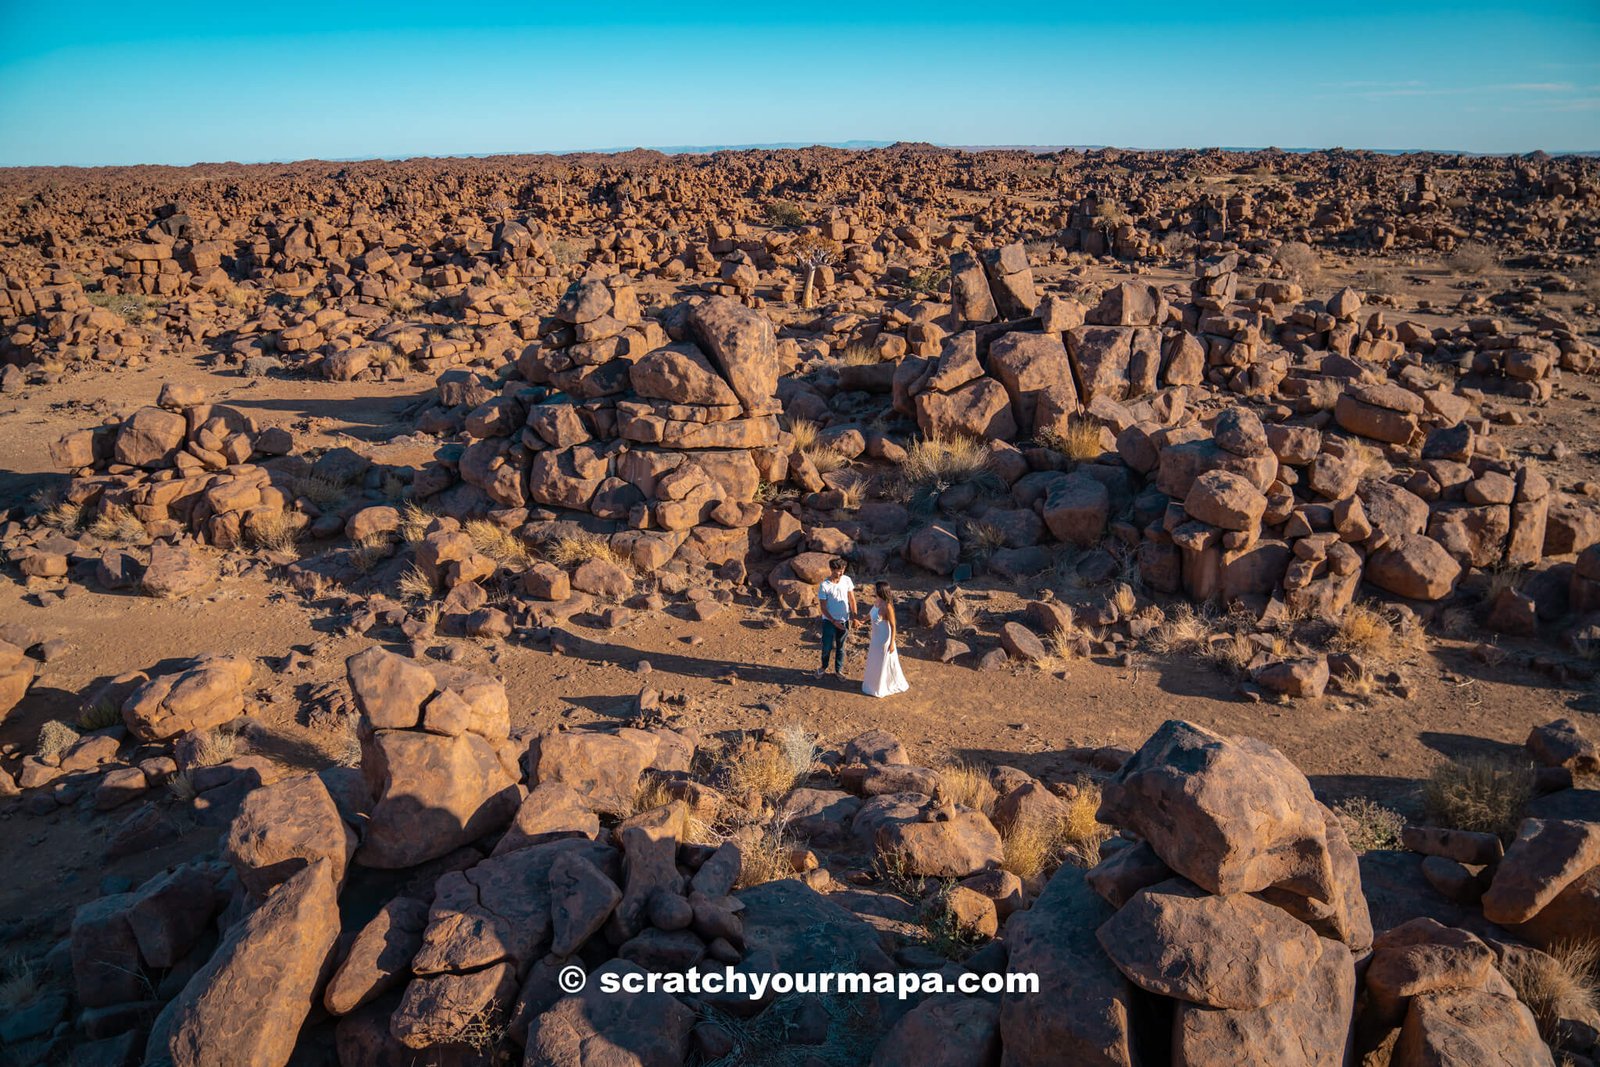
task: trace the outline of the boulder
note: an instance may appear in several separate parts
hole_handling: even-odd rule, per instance
[[[227,930],[218,948],[163,1011],[153,1027],[145,1053],[147,1062],[170,1062],[176,1067],[196,1067],[224,1063],[279,1065],[288,1064],[302,1025],[314,1005],[315,992],[340,929],[335,880],[326,860],[316,860],[274,890],[266,902]]]

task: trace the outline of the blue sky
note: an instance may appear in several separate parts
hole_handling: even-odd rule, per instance
[[[668,145],[904,139],[951,144],[1110,144],[1128,147],[1231,146],[1429,148],[1498,152],[1600,150],[1600,0],[1294,3],[1121,3],[784,0],[766,5],[723,2],[574,4],[333,0],[262,3],[0,0],[0,165],[170,163],[393,157]]]

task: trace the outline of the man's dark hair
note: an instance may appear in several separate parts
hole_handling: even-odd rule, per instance
[[[846,569],[845,561],[842,558],[836,557],[830,561],[830,571],[842,571]]]

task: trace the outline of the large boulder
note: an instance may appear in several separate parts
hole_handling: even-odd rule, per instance
[[[1182,879],[1172,879],[1140,891],[1096,932],[1104,951],[1132,983],[1149,992],[1213,1008],[1257,1009],[1292,996],[1321,955],[1320,941],[1310,928],[1284,911],[1244,893],[1221,896],[1207,894]]]
[[[688,1057],[695,1012],[669,994],[658,991],[625,992],[607,991],[604,985],[608,980],[620,983],[629,980],[642,982],[647,973],[635,964],[621,959],[611,961],[592,972],[583,991],[564,997],[538,1018],[530,1030],[525,1063],[529,1065],[561,1065],[565,1067],[681,1067]]]
[[[335,880],[326,860],[317,860],[280,885],[261,906],[228,929],[217,949],[161,1014],[153,1027],[145,1053],[147,1063],[171,1062],[175,1067],[203,1067],[223,1063],[278,1067],[289,1062],[302,1025],[313,1007],[317,984],[335,944],[340,927]]]
[[[260,896],[312,863],[323,860],[336,884],[341,884],[357,842],[356,834],[345,824],[321,776],[309,774],[276,782],[247,793],[223,840],[222,854],[233,866],[245,888]]]
[[[776,338],[771,323],[762,315],[729,298],[713,297],[694,306],[688,314],[688,324],[700,343],[699,347],[725,379],[748,415],[766,414],[774,405],[779,372]]]
[[[1143,837],[1168,866],[1210,893],[1224,894],[1257,892],[1277,885],[1318,901],[1333,902],[1339,893],[1323,811],[1303,774],[1277,750],[1253,738],[1228,739],[1192,723],[1171,720],[1161,726],[1104,786],[1098,820]]]
[[[1066,1063],[1095,1067],[1133,1067],[1136,1061],[1131,985],[1101,949],[1095,931],[1113,915],[1112,909],[1088,884],[1083,870],[1069,864],[1060,867],[1031,908],[1012,917],[1006,925],[1009,973],[1038,975],[1039,991],[1006,993],[1001,1006],[1000,1025],[1004,1067],[1049,1067]]]
[[[509,824],[520,803],[517,780],[493,744],[473,732],[450,736],[405,730],[378,730],[362,739],[362,769],[372,796],[376,797],[356,859],[364,866],[393,869],[413,866],[438,857]]]
[[[148,742],[168,741],[190,731],[207,729],[232,721],[244,712],[243,688],[253,674],[250,661],[244,657],[218,654],[199,658],[184,670],[150,679],[131,693],[121,708],[124,723],[135,737]]]
[[[1461,566],[1440,543],[1422,534],[1401,535],[1369,556],[1364,573],[1366,579],[1378,588],[1405,598],[1428,601],[1440,600],[1449,594],[1461,572]]]

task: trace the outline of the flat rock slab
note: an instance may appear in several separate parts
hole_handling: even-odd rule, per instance
[[[1321,945],[1315,932],[1280,909],[1247,895],[1213,896],[1178,878],[1137,892],[1125,907],[1098,928],[1097,938],[1109,957],[1132,983],[1150,992],[1213,1008],[1257,1009],[1293,995],[1321,956]]]

